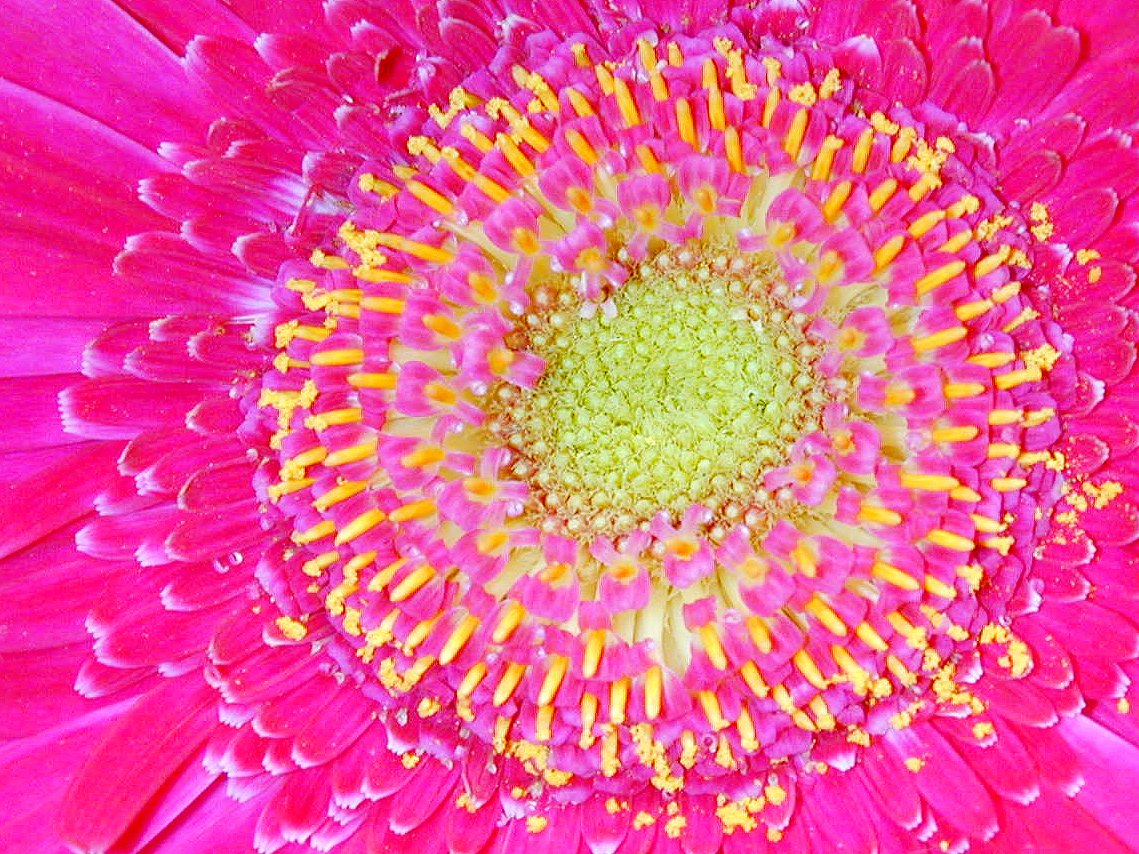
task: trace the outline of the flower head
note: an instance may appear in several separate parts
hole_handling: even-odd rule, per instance
[[[896,2],[887,14],[873,5],[769,3],[743,8],[629,11],[576,5],[551,12],[426,4],[389,11],[339,2],[262,21],[257,13],[134,13],[153,33],[101,11],[118,37],[149,46],[190,88],[185,114],[146,125],[143,93],[123,116],[91,94],[13,87],[84,140],[126,134],[89,184],[107,214],[114,199],[130,211],[125,246],[94,292],[57,285],[78,307],[19,329],[64,330],[58,365],[82,352],[83,381],[38,382],[79,446],[18,436],[16,500],[51,500],[55,509],[2,539],[22,626],[7,642],[27,693],[48,692],[48,708],[13,703],[12,769],[75,749],[50,804],[61,840],[78,851],[175,850],[199,837],[242,850],[523,850],[542,845],[591,850],[1034,850],[1128,845],[1126,772],[1139,766],[1127,695],[1139,641],[1134,621],[1131,372],[1131,114],[1096,90],[1129,56],[1111,15],[1081,8]],[[44,832],[25,808],[10,825],[21,844]],[[145,91],[172,101],[180,90],[160,77]],[[117,190],[127,177],[142,179],[137,205]],[[13,376],[37,373],[21,352],[9,358]],[[79,245],[64,256],[89,265],[101,255]],[[59,616],[38,614],[66,587]],[[187,48],[177,62],[153,38]],[[55,194],[38,215],[64,215]],[[1066,822],[1060,844],[1043,818]]]

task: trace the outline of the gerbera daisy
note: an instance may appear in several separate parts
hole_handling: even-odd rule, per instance
[[[589,851],[1132,851],[1139,735],[1128,700],[1139,649],[1134,401],[1136,224],[1135,23],[1121,4],[1054,0],[770,0],[745,5],[334,1],[233,4],[94,1],[49,12],[7,3],[0,73],[4,173],[4,506],[0,509],[3,849],[14,851]]]

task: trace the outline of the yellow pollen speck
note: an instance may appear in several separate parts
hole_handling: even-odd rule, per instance
[[[526,828],[529,833],[536,834],[544,830],[548,825],[549,821],[545,816],[533,815],[526,818]]]
[[[1029,321],[1039,318],[1040,316],[1039,312],[1030,307],[1026,307],[1011,321],[1002,330],[1006,332],[1011,332],[1020,326]]]
[[[1017,267],[1018,268],[1028,270],[1032,268],[1032,264],[1024,250],[1020,249],[1015,249],[1010,254],[1008,261],[1009,266]]]
[[[764,794],[767,800],[773,805],[778,806],[785,802],[788,795],[785,789],[777,783],[772,783],[764,786]]]
[[[421,762],[421,755],[414,753],[409,753],[402,756],[401,761],[405,768],[412,769],[416,767]]]
[[[810,83],[806,82],[792,87],[788,93],[789,100],[807,107],[812,106],[817,102],[818,96],[814,87]]]
[[[634,818],[632,824],[633,828],[637,830],[641,830],[654,824],[656,820],[652,815],[644,811],[639,811]]]
[[[726,834],[732,834],[738,829],[748,832],[752,831],[758,827],[758,823],[749,810],[747,802],[727,802],[717,807],[716,814],[720,820]]]
[[[998,214],[976,226],[975,230],[978,240],[987,241],[1000,230],[1007,228],[1013,224],[1013,219],[1006,215]]]
[[[1083,491],[1092,501],[1095,509],[1104,509],[1124,491],[1121,483],[1114,481],[1105,481],[1097,485],[1086,481],[1082,486]]]
[[[766,56],[761,59],[766,71],[766,77],[768,85],[772,86],[780,79],[782,72],[782,67],[780,61],[774,57]]]
[[[574,778],[571,772],[547,768],[542,772],[542,776],[546,783],[553,787],[558,788],[566,786]]]
[[[1086,265],[1092,261],[1099,259],[1101,255],[1097,250],[1091,249],[1081,249],[1076,252],[1077,262],[1081,265]]]
[[[968,639],[969,635],[968,630],[961,626],[955,625],[947,629],[947,634],[952,640],[962,641]]]
[[[877,111],[870,116],[870,125],[877,131],[886,135],[892,136],[897,134],[900,129],[900,125],[892,121],[881,112]]]
[[[992,723],[987,721],[982,721],[975,724],[972,729],[973,736],[979,740],[986,739],[994,734],[995,729]]]
[[[1116,705],[1117,711],[1122,714],[1128,714],[1130,711],[1130,701],[1125,697],[1119,699]]]
[[[308,628],[300,621],[294,618],[286,616],[283,616],[276,619],[275,623],[277,627],[286,638],[296,641],[302,640],[308,633]]]
[[[839,92],[842,88],[841,75],[837,68],[833,68],[828,71],[819,87],[819,96],[824,99],[829,99]]]
[[[1055,348],[1048,344],[1044,344],[1039,347],[1021,354],[1021,358],[1027,367],[1037,367],[1044,371],[1049,371],[1062,356]]]
[[[665,827],[666,834],[671,838],[679,838],[682,832],[687,825],[687,819],[681,815],[675,815],[666,822]]]

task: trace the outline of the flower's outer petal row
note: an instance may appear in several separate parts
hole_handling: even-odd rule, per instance
[[[87,17],[98,30],[79,33],[69,16],[41,16],[17,2],[5,3],[2,13],[9,26],[0,77],[83,114],[152,150],[167,139],[196,139],[217,112],[203,93],[186,90],[177,53],[161,42],[126,11],[105,0],[92,0],[72,10],[76,16]],[[68,73],[45,73],[42,61],[44,40],[52,42],[67,59]],[[92,79],[106,80],[106,87],[86,85]],[[169,92],[182,92],[182,97],[172,101]]]
[[[149,142],[156,142],[167,137],[179,139],[197,139],[197,132],[184,126],[195,119],[204,121],[205,111],[199,112],[190,99],[180,102],[176,111],[155,111],[147,107],[148,102],[154,103],[155,99],[144,91],[139,93],[139,85],[154,86],[156,91],[161,91],[169,82],[164,84],[162,74],[128,74],[120,85],[94,90],[98,92],[116,91],[121,99],[121,92],[136,93],[111,105],[91,100],[90,89],[67,91],[58,88],[68,81],[91,77],[102,63],[90,58],[89,48],[100,43],[99,39],[85,39],[72,44],[69,61],[81,68],[91,67],[85,74],[57,75],[54,79],[58,89],[50,91],[48,95],[70,102],[87,113],[123,129]],[[31,483],[17,484],[12,488],[13,512],[1,514],[5,520],[12,520],[12,532],[3,541],[14,550],[52,530],[54,526],[66,524],[83,513],[93,499],[97,484],[104,482],[99,475],[117,455],[118,447],[109,446],[106,453],[93,453],[68,461],[67,465],[60,464]],[[881,4],[847,4],[845,11],[842,4],[827,4],[822,16],[830,15],[836,27],[844,26],[849,27],[848,35],[866,31],[871,32],[884,43],[893,42],[885,52],[888,58],[881,67],[895,70],[899,67],[912,70],[920,77],[924,72],[913,50],[913,45],[920,45],[922,41],[916,22],[918,18],[907,10],[915,8],[908,3],[895,4],[896,13],[893,19],[874,11],[874,7]],[[1112,799],[1120,794],[1117,788],[1101,774],[1096,776],[1087,786],[1089,790],[1088,801],[1092,809],[1097,811],[1098,825],[1092,819],[1079,819],[1079,826],[1084,830],[1072,832],[1072,849],[1078,848],[1089,838],[1100,836],[1102,828],[1111,826],[1123,813],[1112,809],[1113,804],[1127,802]],[[1113,105],[1111,100],[1093,95],[1088,88],[1091,84],[1102,86],[1104,75],[1085,71],[1079,85],[1073,87],[1067,107],[1077,112],[1092,112],[1092,119],[1100,121],[1119,120],[1122,108]],[[61,487],[66,483],[66,469],[81,465],[86,467],[87,478],[73,489],[52,489],[54,495],[63,497],[53,502],[49,513],[39,514],[32,525],[21,524],[25,521],[22,513],[14,508],[22,509],[30,495],[36,494],[29,491],[35,483],[42,489],[47,484],[59,483]],[[1070,740],[1090,754],[1105,756],[1104,766],[1114,766],[1125,756],[1130,757],[1133,751],[1122,750],[1125,746],[1096,730],[1085,727],[1070,731]],[[94,19],[109,24],[111,33],[127,32],[122,38],[114,37],[102,41],[106,43],[127,43],[134,47],[147,45],[146,50],[156,54],[154,44],[143,31],[127,18],[106,6],[101,6],[93,14]],[[1096,540],[1107,538],[1108,543],[1100,547],[1098,553],[1106,556],[1090,565],[1081,564],[1089,574],[1099,573],[1100,585],[1113,577],[1114,568],[1122,565],[1126,555],[1126,541],[1122,545],[1122,550],[1113,552],[1111,548],[1121,547],[1110,543],[1114,519],[1110,515],[1102,528],[1102,536]],[[809,850],[812,844],[807,838],[818,830],[827,828],[827,824],[813,808],[798,812],[796,823],[792,825],[784,841],[790,846],[798,839],[800,850]],[[1065,764],[1059,757],[1060,747],[1056,744],[1050,754],[1048,739],[1040,732],[1034,731],[1025,735],[1024,741],[1040,752],[1037,761],[1043,769],[1062,769]],[[948,810],[952,825],[958,827],[974,820],[978,822],[976,826],[982,829],[987,825],[982,812],[979,817],[960,814],[944,798],[936,793],[935,784],[928,784],[922,793],[928,792],[927,802]],[[1134,735],[1129,728],[1128,718],[1117,711],[1113,702],[1099,704],[1092,712],[1109,727],[1125,733],[1129,743],[1135,743]],[[169,19],[153,25],[152,29],[164,33],[168,42],[176,46],[182,39],[182,34],[202,32],[188,15],[185,22],[176,26]],[[1050,809],[1066,811],[1070,809],[1067,797],[1059,793],[1056,786],[1061,785],[1069,786],[1073,781],[1060,779],[1045,786],[1040,799],[1041,805]],[[1111,450],[1109,459],[1122,460],[1128,442],[1132,441],[1126,423],[1104,440]],[[146,248],[150,259],[157,259],[161,265],[186,257],[182,250],[148,244]],[[785,16],[786,21],[764,8],[764,27],[778,28],[789,37],[795,33],[794,15]],[[908,771],[894,768],[886,773],[887,786],[882,793],[883,802],[898,798],[897,781],[908,779]],[[369,819],[373,838],[380,840],[387,838],[395,845],[406,843],[409,837],[389,835],[387,819]],[[209,223],[199,223],[189,231],[197,240],[199,248],[211,250],[220,244],[211,237],[216,232],[207,227]],[[8,75],[27,82],[31,66],[28,58],[31,53],[15,53]],[[1037,844],[1046,844],[1039,838],[1039,829],[1033,829],[1031,818],[1019,822],[1014,817],[1019,808],[1009,806],[1011,826],[1025,828],[1022,838],[1036,840]],[[1007,707],[1023,717],[1041,725],[1049,718],[1047,713],[1032,718],[1028,698],[1025,698]],[[219,304],[220,294],[213,290],[206,298],[198,297],[203,309],[233,311],[233,303]],[[265,833],[269,837],[278,832],[273,827],[284,827],[289,823],[281,819],[283,808],[279,806],[271,811],[275,819],[266,819]],[[154,276],[136,293],[151,295],[155,289],[169,294],[167,280]],[[1123,30],[1116,21],[1105,13],[1093,31],[1096,35]],[[190,417],[197,417],[211,424],[224,424],[224,418],[213,409],[199,410],[196,406]],[[107,414],[93,420],[100,425],[99,429],[127,431],[128,427]],[[522,832],[522,822],[512,822],[505,834],[506,839],[516,845],[527,838]],[[471,25],[487,35],[494,33],[493,19],[486,18],[480,10]],[[154,376],[156,371],[153,359],[134,360],[135,368],[148,376]],[[891,94],[904,95],[918,92],[918,85],[900,78],[897,91],[891,90]],[[564,821],[568,838],[576,839],[577,828],[584,825],[575,816]],[[150,63],[150,68],[161,68],[168,79],[172,75],[170,57],[168,55],[156,63]],[[143,479],[147,486],[143,491],[155,492],[156,487],[167,482],[162,478],[157,478],[152,474]],[[1073,702],[1073,693],[1069,691],[1059,710],[1074,713],[1079,703]],[[134,601],[124,588],[120,604],[113,604],[113,598],[107,600],[112,611],[131,607],[121,603]],[[891,839],[894,825],[879,828],[879,840],[888,851],[887,839]],[[106,841],[116,833],[115,828],[108,825],[98,829],[99,840]],[[121,507],[130,508],[131,500],[129,492],[108,498],[113,502],[121,502]],[[244,36],[249,32],[239,27],[228,27],[218,35]],[[551,814],[551,829],[556,831],[564,826],[556,812]],[[1087,422],[1101,428],[1102,422],[1090,414],[1095,411],[1089,408],[1089,412],[1083,416]],[[303,827],[311,828],[310,815],[290,820]],[[70,668],[67,657],[54,653],[55,664]],[[183,596],[171,598],[169,603],[184,606],[192,603]],[[254,30],[265,26],[265,21],[257,21],[252,10],[247,15],[254,23]],[[230,223],[222,223],[222,234],[238,234]],[[409,28],[405,36],[407,44],[415,44],[414,28]],[[445,16],[429,12],[423,17],[425,21],[439,20]],[[147,551],[161,552],[165,550],[165,544],[156,543]],[[850,837],[849,842],[860,844],[867,844],[866,837]],[[255,637],[243,641],[253,650],[259,642]],[[1070,578],[1071,564],[1065,561],[1064,568],[1065,581]],[[131,111],[123,114],[116,103],[128,103]],[[661,827],[659,837],[662,843],[672,842]],[[131,233],[148,230],[154,226],[148,225],[131,228]],[[51,691],[60,693],[61,680],[55,679]],[[171,451],[181,447],[180,439],[171,439]],[[146,596],[155,596],[159,591],[149,586],[145,591]],[[1115,396],[1127,401],[1125,385]],[[1054,668],[1050,679],[1062,681],[1063,667],[1058,677]],[[108,573],[115,571],[115,564],[105,563],[104,567]],[[168,303],[164,310],[186,310]],[[100,776],[101,782],[91,787],[95,789],[105,786],[107,782]],[[430,836],[423,839],[425,849],[430,851]],[[88,541],[93,547],[103,541],[96,537]],[[838,801],[843,796],[836,791],[828,796]],[[1068,625],[1064,617],[1057,616],[1058,625]],[[945,30],[950,24],[943,22],[938,24],[938,30]],[[130,289],[115,289],[129,298]],[[43,38],[43,29],[37,30],[36,42]],[[1065,159],[1077,157],[1077,152],[1063,154]],[[1089,359],[1088,370],[1093,372],[1097,366]],[[1119,61],[1111,68],[1124,68],[1127,64]],[[205,201],[198,210],[203,211],[212,204]],[[1063,51],[1058,51],[1057,62],[1062,62],[1064,55]],[[1073,11],[1081,15],[1086,14],[1086,9],[1077,8]],[[462,28],[452,29],[449,24],[446,32],[459,32]],[[1061,10],[1063,14],[1069,11],[1067,7],[1077,4],[1066,4]],[[142,542],[134,541],[132,550],[142,546]],[[136,120],[141,117],[147,117],[145,126]],[[145,17],[147,11],[140,6],[137,11]],[[1111,480],[1122,479],[1122,472],[1117,478],[1112,470]],[[1044,674],[1039,669],[1033,673],[1044,679]],[[464,56],[463,64],[471,62],[472,57]],[[161,123],[154,120],[155,114],[163,117]],[[73,807],[72,816],[80,812],[79,807]],[[152,533],[141,526],[140,534]],[[6,305],[18,304],[13,300],[5,300]],[[439,29],[441,37],[445,29],[440,22]],[[735,840],[743,840],[742,834],[735,834]],[[444,92],[450,85],[439,83]],[[942,51],[930,51],[936,58]],[[202,577],[209,579],[212,568]],[[931,74],[936,78],[937,70],[935,65]],[[803,796],[808,797],[814,793],[803,791]],[[34,80],[37,84],[42,80],[38,74]],[[117,813],[118,817],[122,828],[122,813]],[[937,737],[931,737],[931,743],[937,744]],[[156,494],[166,495],[165,490],[158,490]],[[52,37],[57,39],[66,35],[61,33]],[[1102,185],[1103,178],[1092,179]],[[15,672],[19,671],[19,660],[16,661]],[[83,747],[77,741],[75,749],[79,750]],[[699,20],[702,16],[698,10],[695,19]],[[5,281],[15,281],[13,277],[5,277]],[[732,839],[730,835],[723,838],[730,843]],[[993,97],[1002,98],[1004,93],[998,93]],[[93,733],[97,724],[90,722]],[[191,604],[214,604],[203,601]],[[441,53],[447,47],[444,43],[440,48]],[[94,307],[97,303],[92,299],[89,304]],[[288,767],[288,763],[282,763],[279,768]],[[234,824],[240,827],[242,822],[235,820]],[[1104,401],[1112,401],[1113,397],[1107,396]],[[166,652],[160,652],[159,657],[166,657]],[[890,23],[899,25],[891,30]],[[1114,87],[1102,87],[1107,92]],[[94,679],[94,669],[88,673]],[[112,767],[115,763],[107,763],[105,767]],[[134,55],[139,56],[141,51],[135,50]],[[713,822],[712,827],[718,830],[718,825]],[[1118,582],[1126,585],[1126,578]],[[1111,764],[1105,759],[1110,754]],[[214,118],[212,110],[207,117]],[[867,27],[868,23],[874,24],[874,28]],[[260,807],[261,799],[254,802]],[[653,808],[664,814],[658,806]],[[1011,22],[1001,21],[1002,26]],[[45,585],[52,583],[45,578]],[[28,559],[30,553],[21,556]],[[820,782],[826,777],[817,777]],[[983,803],[985,799],[980,797],[979,802]],[[272,25],[279,25],[275,19]],[[176,90],[182,91],[180,84]],[[245,307],[253,307],[249,302]],[[1054,685],[1060,689],[1064,685]],[[415,837],[417,843],[422,839]],[[1114,99],[1115,104],[1121,99]],[[1093,47],[1097,40],[1093,39]]]

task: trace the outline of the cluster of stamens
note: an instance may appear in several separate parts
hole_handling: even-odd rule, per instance
[[[581,300],[572,289],[538,288],[517,340],[541,358],[547,367],[535,388],[522,390],[503,383],[494,398],[503,405],[490,422],[493,431],[519,455],[510,472],[529,481],[544,531],[617,536],[648,525],[661,510],[678,519],[692,504],[702,504],[713,513],[707,530],[748,517],[755,528],[771,517],[773,497],[763,488],[762,474],[784,461],[792,441],[818,427],[826,392],[811,365],[822,349],[818,338],[812,343],[792,307],[778,299],[778,290],[787,296],[771,254],[705,256],[695,248],[668,249],[635,269],[613,298],[600,305]]]
[[[297,639],[328,619],[340,638],[331,648],[343,667],[485,739],[503,753],[543,757],[537,773],[585,762],[607,776],[640,761],[661,790],[674,791],[687,775],[762,768],[828,737],[863,745],[884,728],[905,726],[935,703],[979,715],[985,707],[955,676],[981,643],[1000,643],[1016,669],[1027,665],[1014,637],[984,630],[976,595],[1031,521],[1019,516],[1049,502],[1055,459],[1042,449],[1052,412],[1042,378],[1057,360],[1045,327],[1019,293],[1016,250],[979,218],[980,202],[939,177],[953,145],[886,118],[849,116],[837,71],[818,81],[784,81],[775,58],[746,57],[724,38],[700,46],[641,42],[631,61],[593,64],[581,43],[558,52],[547,69],[518,75],[529,91],[484,101],[463,91],[408,143],[413,162],[362,173],[356,211],[333,245],[287,279],[298,317],[278,330],[281,354],[261,400],[278,426],[279,476],[265,493],[295,525],[293,562],[308,585],[281,629]],[[540,73],[565,77],[555,91]]]

